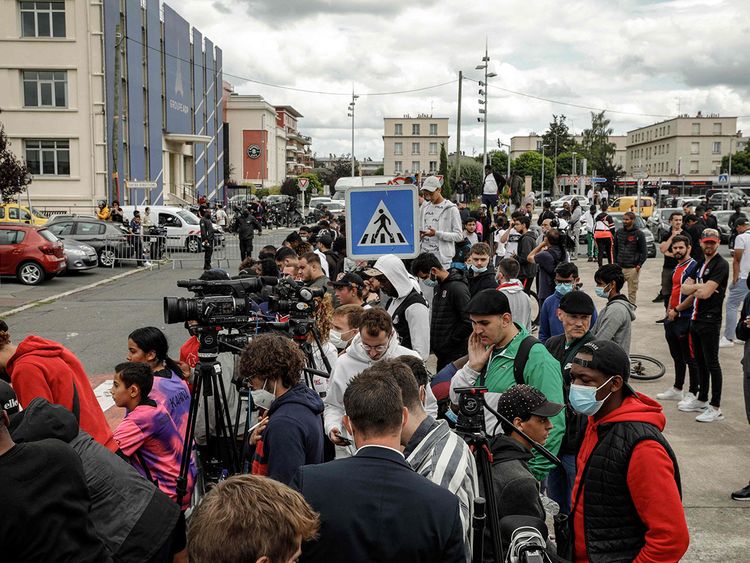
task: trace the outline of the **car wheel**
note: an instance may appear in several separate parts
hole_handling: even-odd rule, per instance
[[[116,261],[116,252],[111,248],[102,248],[99,253],[99,266],[104,267],[113,267]]]
[[[186,247],[189,252],[194,253],[198,253],[201,249],[201,245],[199,239],[195,237],[189,237],[186,242]]]
[[[36,262],[24,262],[19,268],[17,272],[17,277],[20,282],[26,285],[37,285],[45,279],[45,273],[43,268]]]

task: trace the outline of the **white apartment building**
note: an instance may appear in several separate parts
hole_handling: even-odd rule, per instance
[[[510,155],[512,160],[519,157],[522,153],[533,151],[542,152],[542,136],[535,133],[530,133],[529,135],[521,136],[515,136],[511,138],[511,150]],[[616,151],[612,161],[615,166],[620,165],[624,171],[626,164],[626,142],[627,136],[623,135],[612,135],[608,138],[610,142],[615,144]],[[544,152],[547,157],[554,158],[555,151],[554,147],[545,147]],[[583,139],[583,135],[573,135],[572,137],[576,143],[581,143]],[[590,174],[592,170],[586,170]]]
[[[439,167],[441,144],[445,145],[447,154],[449,137],[448,128],[450,119],[446,117],[435,117],[425,114],[419,114],[414,118],[407,114],[400,118],[384,118],[384,132],[383,136],[384,148],[383,166],[385,175],[400,175],[420,173],[424,175],[437,174]]]
[[[685,115],[629,131],[627,135],[627,146],[626,177],[632,177],[634,167],[642,166],[651,179],[672,180],[715,180],[720,171],[721,161],[731,150],[734,154],[742,144],[743,139],[737,137],[737,118],[714,115],[703,115],[699,113],[694,117]]]

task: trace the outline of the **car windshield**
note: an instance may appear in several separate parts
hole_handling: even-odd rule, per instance
[[[622,220],[624,215],[611,215],[612,219],[615,224],[616,228],[621,228],[623,224]],[[643,220],[640,216],[636,216],[635,221],[635,225],[638,229],[642,229],[647,228]]]
[[[194,225],[199,225],[199,220],[196,215],[189,211],[181,210],[177,212],[178,216],[183,219],[186,223]]]

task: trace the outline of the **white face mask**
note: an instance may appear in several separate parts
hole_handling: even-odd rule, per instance
[[[349,341],[343,338],[343,335],[350,333],[356,329],[349,329],[351,330],[342,333],[334,330],[330,330],[329,335],[329,340],[336,348],[340,350],[346,348]]]
[[[252,390],[251,393],[254,405],[259,408],[265,410],[269,410],[276,398],[275,394],[276,388],[276,381],[274,384],[274,391],[272,392],[265,389],[265,385],[268,380],[265,380],[262,388],[258,390]]]

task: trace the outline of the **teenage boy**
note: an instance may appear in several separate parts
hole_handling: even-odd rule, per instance
[[[598,269],[594,276],[596,285],[595,292],[598,297],[607,299],[607,303],[601,311],[592,331],[597,339],[604,340],[611,340],[619,344],[628,353],[630,352],[631,334],[631,325],[635,317],[635,307],[621,291],[625,281],[621,266],[614,264],[608,264]]]
[[[554,336],[564,334],[563,324],[559,318],[558,311],[559,306],[563,297],[570,292],[578,290],[580,282],[578,267],[573,262],[563,262],[556,267],[555,272],[555,292],[544,300],[540,314],[539,339],[543,344],[550,338]],[[596,322],[597,318],[596,310],[593,311],[591,322],[592,324]]]
[[[514,229],[521,235],[519,240],[516,254],[516,258],[520,266],[519,278],[522,282],[527,293],[531,290],[531,287],[537,272],[537,267],[534,262],[528,260],[528,256],[536,246],[536,237],[534,233],[529,230],[530,224],[530,218],[525,215],[520,215],[514,221]]]
[[[476,244],[480,241],[479,237],[477,233],[477,222],[475,218],[470,216],[465,220],[463,222],[463,232],[464,236],[472,245]]]
[[[490,248],[487,243],[481,242],[472,246],[470,250],[469,261],[469,266],[467,274],[470,293],[471,296],[484,289],[491,289],[496,288],[497,284],[495,277],[496,273],[494,268],[490,263]]]

